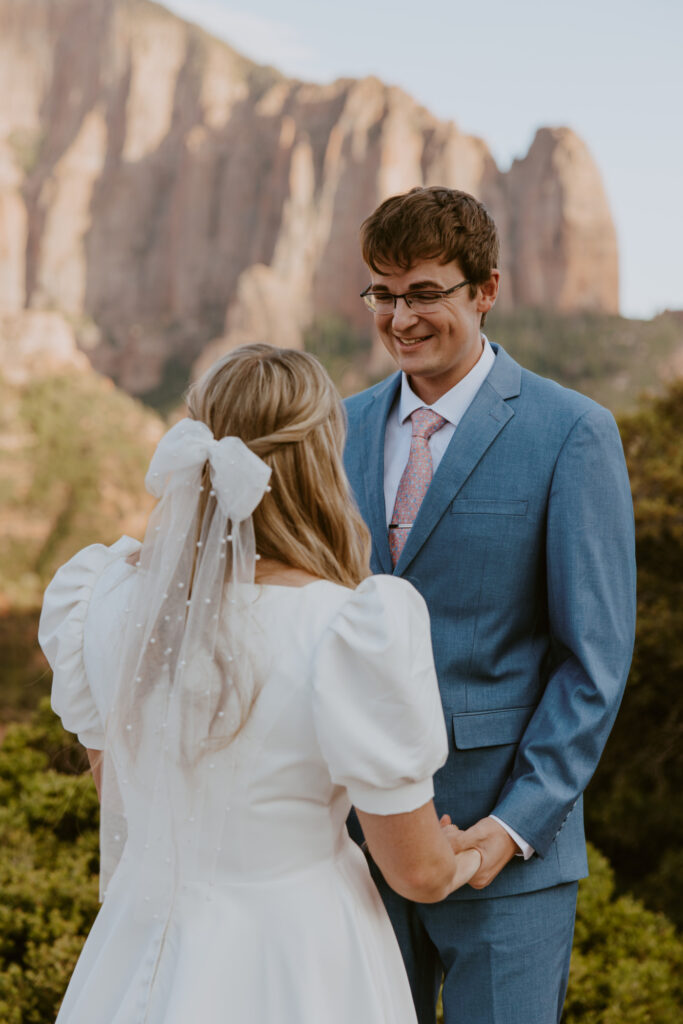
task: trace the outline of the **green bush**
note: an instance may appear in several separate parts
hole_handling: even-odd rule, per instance
[[[0,425],[10,440],[0,457],[0,509],[5,527],[0,538],[0,613],[13,615],[33,611],[40,603],[43,589],[57,568],[83,546],[97,541],[110,543],[121,535],[121,523],[141,519],[150,504],[142,484],[152,450],[163,429],[160,419],[100,376],[85,375],[38,377],[19,389],[0,379]]]
[[[49,666],[37,642],[39,610],[34,609],[27,611],[15,610],[0,615],[0,724],[24,718],[38,706],[39,700],[50,693],[51,677]]]
[[[629,895],[615,897],[614,874],[606,858],[589,846],[590,877],[580,883],[574,946],[564,1021],[569,1024],[679,1024],[683,1002],[683,943],[669,920],[662,914],[650,911]]]
[[[93,542],[112,543],[126,529],[132,533],[142,528],[151,499],[144,492],[143,482],[150,455],[163,427],[160,418],[95,374],[33,378],[21,386],[5,381],[0,373],[0,431],[5,441],[0,452],[0,518],[4,526],[0,534],[0,722],[15,720],[33,710],[49,689],[49,668],[37,644],[37,622],[43,591],[56,569],[82,547]]]
[[[0,1020],[5,1024],[44,1024],[53,1020],[83,943],[98,909],[98,808],[94,785],[86,771],[82,747],[62,729],[45,700],[29,725],[11,725],[0,748],[0,994]]]
[[[651,908],[662,910],[683,928],[683,807],[680,796],[683,785],[683,514],[683,382],[678,382],[661,398],[643,405],[638,413],[622,419],[620,423],[630,474],[635,508],[638,576],[638,620],[634,659],[624,699],[611,736],[585,799],[588,835],[608,857],[616,872],[619,886],[644,899]]]

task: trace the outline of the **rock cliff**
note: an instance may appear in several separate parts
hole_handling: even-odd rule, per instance
[[[367,330],[367,315],[357,297],[367,279],[358,251],[358,225],[382,198],[417,184],[444,184],[473,192],[489,206],[502,232],[503,310],[533,305],[556,310],[616,311],[618,274],[615,233],[599,174],[584,144],[568,128],[540,129],[527,156],[501,174],[485,143],[434,117],[401,90],[370,78],[319,86],[293,81],[243,58],[230,47],[146,0],[0,0],[0,314],[18,316],[24,310],[61,312],[94,365],[131,392],[143,394],[159,386],[165,375],[206,362],[230,345],[255,338],[296,347],[313,319],[333,315]]]

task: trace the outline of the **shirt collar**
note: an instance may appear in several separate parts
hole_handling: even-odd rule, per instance
[[[401,387],[398,410],[399,423],[403,424],[417,408],[427,408],[433,410],[453,425],[457,425],[464,412],[471,402],[495,362],[495,354],[486,336],[482,334],[483,344],[482,352],[477,362],[467,375],[431,405],[427,405],[415,393],[410,386],[407,375],[402,372]]]

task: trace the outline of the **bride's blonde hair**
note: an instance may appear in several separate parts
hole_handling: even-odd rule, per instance
[[[334,582],[353,588],[369,574],[370,536],[351,495],[342,460],[346,429],[345,416],[338,393],[321,364],[308,353],[261,344],[238,347],[214,365],[188,390],[186,401],[191,417],[207,424],[217,440],[234,434],[272,468],[271,487],[253,514],[256,548],[261,557],[272,559]],[[206,509],[206,504],[200,510],[200,522]]]

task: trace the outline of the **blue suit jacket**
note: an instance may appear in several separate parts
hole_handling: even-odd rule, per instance
[[[395,570],[390,559],[383,494],[383,456],[386,421],[400,384],[400,373],[347,400],[348,434],[345,462],[356,500],[372,534],[372,571],[404,576],[423,594],[431,613],[433,647],[450,743],[449,760],[435,777],[435,806],[463,829],[493,812],[531,843],[538,854],[526,862],[516,857],[485,890],[459,889],[450,898],[482,898],[526,892],[577,879],[587,874],[581,795],[595,769],[620,704],[632,654],[635,617],[635,567],[632,499],[619,433],[611,413],[589,399],[523,369],[497,345],[495,364],[457,428],[434,476]]]

